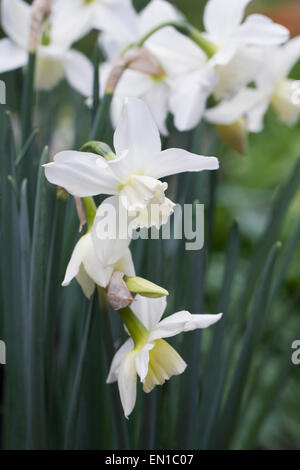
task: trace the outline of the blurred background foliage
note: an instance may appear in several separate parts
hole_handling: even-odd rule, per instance
[[[205,311],[216,314],[222,283],[227,243],[232,224],[237,221],[240,232],[240,246],[230,305],[235,305],[234,314],[230,313],[224,342],[232,347],[231,356],[238,362],[248,310],[238,311],[241,290],[256,248],[272,213],[272,205],[295,167],[300,155],[300,124],[292,128],[281,125],[273,114],[268,112],[264,133],[250,136],[247,154],[241,157],[222,146],[207,128],[201,130],[201,140],[198,150],[205,151],[213,140],[214,152],[221,157],[221,169],[214,183],[215,210],[213,236],[208,232],[209,261],[205,275],[205,295],[201,283],[202,269],[195,285],[195,274],[206,255],[185,253],[181,264],[176,261],[173,255],[182,256],[182,247],[175,243],[137,242],[133,248],[137,272],[170,290],[169,312],[185,307],[198,312],[199,299],[205,303]],[[227,443],[224,437],[214,436],[214,444],[221,442],[221,447],[240,448],[300,448],[300,409],[299,405],[300,367],[290,367],[291,340],[300,338],[300,262],[300,243],[288,263],[285,282],[272,307],[272,314],[261,339],[255,346],[255,353],[246,381],[241,412],[237,417],[236,431]],[[50,254],[54,244],[62,242],[61,258],[51,273],[51,290],[47,294],[50,311],[50,345],[45,360],[50,364],[46,379],[47,412],[50,417],[50,448],[59,448],[64,439],[63,427],[76,371],[76,361],[88,306],[75,282],[64,291],[59,285],[67,262],[75,243],[77,224],[73,201],[69,200],[66,207],[61,208],[52,188],[49,192],[49,218],[53,217],[57,226],[52,227],[47,246]],[[179,409],[179,414],[173,413],[178,407],[178,396],[196,402],[195,391],[187,389],[193,384],[191,376],[175,378],[156,393],[156,398],[145,397],[143,403],[139,394],[137,409],[128,423],[132,447],[149,448],[154,445],[170,448],[170,441],[183,448],[189,443],[206,448],[208,443],[190,440],[191,429],[182,431],[187,438],[175,436],[182,413],[192,413],[192,408]],[[113,440],[112,418],[114,409],[109,405],[111,388],[105,384],[106,365],[103,361],[105,344],[97,339],[100,331],[105,325],[98,315],[95,321],[89,348],[78,423],[75,439],[77,448],[111,448]],[[39,93],[35,120],[40,131],[33,151],[36,172],[43,145],[49,145],[51,155],[58,150],[78,147],[87,140],[91,118],[83,99],[62,82],[52,93]],[[248,11],[262,12],[289,27],[293,35],[300,34],[300,2],[296,0],[254,0]],[[17,112],[21,105],[23,73],[19,70],[3,75],[7,88],[7,104],[12,113],[12,122],[16,139],[20,137]],[[283,248],[289,245],[295,225],[299,222],[300,193],[299,186],[276,238],[283,242]],[[198,199],[211,202],[211,182],[201,177],[195,178],[191,189],[185,193],[178,191],[178,180],[169,186],[179,198],[180,202]],[[175,0],[170,2],[177,6],[193,24],[200,27],[205,0]],[[190,144],[192,133],[179,134],[172,127],[168,143],[183,147]],[[208,353],[212,334],[209,330],[204,336],[201,345],[206,361],[200,359],[200,366],[206,371],[212,359]],[[92,58],[95,36],[93,32],[74,46]],[[208,420],[204,410],[200,409],[199,422],[196,427],[198,435],[203,433],[203,421]],[[120,337],[120,323],[113,317],[111,326],[115,339]],[[175,344],[189,357],[194,356],[188,345],[176,340]],[[134,0],[138,10],[147,4],[148,0]],[[300,64],[292,72],[293,78],[300,79]],[[157,405],[162,411],[159,415],[159,422],[153,418]],[[234,373],[234,359],[227,368],[229,376]],[[4,134],[4,116],[1,116],[0,137]],[[237,249],[233,230],[231,248]],[[186,178],[179,181],[186,187],[191,181]],[[33,219],[33,205],[29,206],[29,219]],[[54,365],[51,356],[54,350],[58,356]],[[4,447],[13,447],[3,436]],[[148,427],[158,429],[156,433],[147,433]],[[200,380],[202,386],[207,377],[203,373]],[[3,331],[3,316],[0,314],[0,326]],[[111,141],[111,133],[107,133],[106,139]],[[223,387],[228,391],[230,380]],[[237,329],[235,340],[231,338]],[[231,433],[227,428],[223,434]]]

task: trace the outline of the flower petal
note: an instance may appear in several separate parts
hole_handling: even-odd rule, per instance
[[[168,2],[163,0],[153,0],[141,11],[139,19],[140,23],[140,35],[142,36],[147,33],[151,30],[156,26],[164,22],[171,21],[175,21],[183,19],[183,15],[172,5]]]
[[[269,107],[270,103],[270,98],[269,100],[267,95],[266,98],[249,112],[247,115],[247,128],[250,132],[257,133],[262,131],[264,127],[264,117]]]
[[[82,263],[79,270],[79,271],[76,277],[77,282],[78,282],[81,287],[84,294],[88,299],[90,299],[95,289],[95,284],[94,282],[89,276],[86,272],[84,267]]]
[[[91,25],[96,29],[107,32],[116,40],[121,44],[127,45],[129,44],[139,37],[138,24],[138,15],[129,0],[121,0],[113,2],[96,2],[98,3],[95,7]]]
[[[13,43],[10,39],[5,38],[5,39],[0,40],[0,55],[1,59],[0,64],[0,73],[3,73],[23,67],[27,62],[27,53],[25,49],[21,48]]]
[[[52,34],[56,42],[65,46],[66,48],[89,32],[92,28],[93,6],[83,2],[80,0],[64,0],[54,2],[52,14]]]
[[[260,103],[264,96],[264,93],[254,89],[245,88],[237,94],[231,99],[225,100],[216,106],[207,110],[204,115],[206,120],[211,123],[220,124],[231,124],[235,122],[240,118],[253,109],[256,105]]]
[[[143,171],[149,159],[153,153],[158,153],[161,149],[161,144],[159,132],[154,120],[146,104],[142,101],[136,98],[129,98],[115,132],[114,137],[114,145],[117,155],[121,155],[124,151],[128,150],[128,158],[127,156],[128,167],[136,172]]]
[[[185,362],[173,347],[169,345],[166,341],[159,339],[155,341],[155,344],[149,353],[149,358],[148,373],[144,381],[143,389],[145,393],[149,393],[157,385],[162,385],[174,375],[178,375],[184,372],[187,366]]]
[[[209,65],[199,70],[172,82],[172,89],[170,97],[170,111],[174,114],[175,124],[178,130],[183,131],[189,130],[195,127],[200,121],[203,115],[205,108],[207,99],[218,82],[218,77],[216,71]]]
[[[136,399],[136,395],[137,375],[135,367],[135,363],[136,351],[130,351],[123,359],[120,365],[118,376],[118,385],[120,397],[126,419],[131,413],[135,405]]]
[[[167,317],[160,322],[155,329],[150,333],[149,337],[149,341],[161,338],[165,338],[174,336],[182,332],[190,331],[201,328],[206,328],[215,323],[222,317],[222,314],[215,315],[197,314],[191,314],[187,311],[181,311]]]
[[[135,269],[130,249],[128,249],[125,253],[125,255],[117,261],[114,267],[115,272],[116,271],[121,272],[130,277],[134,277],[136,276]]]
[[[260,47],[240,47],[230,62],[225,65],[217,65],[216,69],[219,79],[217,84],[213,91],[214,97],[218,100],[230,97],[237,93],[245,86],[255,80],[259,68],[263,61],[262,51]]]
[[[7,36],[23,49],[27,50],[29,43],[29,36],[31,16],[31,8],[25,1],[21,0],[2,0],[1,5],[2,26]]]
[[[44,165],[46,178],[52,183],[61,186],[73,195],[79,197],[93,196],[100,194],[113,194],[117,192],[118,182],[115,178],[105,160],[100,156],[90,153],[71,151],[64,151],[57,154],[54,158],[54,162]]]
[[[131,305],[131,308],[134,313],[148,330],[152,330],[157,325],[165,310],[167,302],[165,297],[155,299],[149,298],[144,297],[137,294],[134,301]]]
[[[68,52],[65,56],[62,64],[64,68],[67,79],[71,86],[81,94],[86,97],[91,97],[93,92],[93,77],[94,73],[92,64],[85,55],[73,49],[68,51]]]
[[[254,14],[248,16],[245,22],[239,28],[237,32],[234,37],[238,41],[249,45],[274,46],[279,45],[285,42],[289,39],[289,30],[285,27],[279,24],[275,23],[269,18],[263,15],[258,14]]]
[[[157,179],[178,173],[208,170],[215,170],[219,168],[219,163],[217,158],[212,156],[202,156],[194,154],[182,149],[177,149],[167,149],[156,156],[152,158],[151,167],[148,168],[148,174]]]
[[[128,233],[128,226],[129,220],[127,216],[127,213],[120,202],[119,197],[108,197],[98,208],[91,232],[95,251],[100,262],[105,266],[114,264],[124,256],[131,241],[131,239]]]
[[[280,57],[281,58],[280,62],[280,74],[282,78],[287,77],[294,65],[299,61],[300,57],[300,36],[299,36],[292,39],[286,44],[279,49]]]
[[[87,273],[94,282],[98,285],[105,288],[108,284],[110,280],[114,270],[114,265],[105,265],[98,259],[92,239],[91,234],[89,233],[85,236],[81,238],[85,241],[81,244],[82,262]]]
[[[138,376],[139,375],[141,382],[144,382],[146,377],[148,373],[149,359],[149,351],[154,347],[154,343],[147,343],[142,349],[137,352],[135,360],[135,365]]]
[[[62,283],[62,286],[66,286],[69,285],[72,279],[77,276],[78,272],[79,272],[80,266],[82,263],[82,258],[81,245],[84,243],[83,238],[85,237],[81,237],[79,241],[77,243],[74,249],[69,262],[66,270],[65,277]]]
[[[133,338],[129,338],[118,350],[115,354],[112,361],[107,379],[106,378],[106,383],[112,383],[117,381],[118,379],[119,370],[121,363],[124,358],[130,351],[134,349],[134,343],[132,339]]]
[[[203,19],[206,31],[218,42],[222,43],[224,38],[228,38],[242,22],[245,13],[245,9],[251,0],[209,0],[204,11],[204,17]]]

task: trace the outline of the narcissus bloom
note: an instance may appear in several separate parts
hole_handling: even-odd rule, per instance
[[[64,286],[69,285],[72,279],[76,278],[82,289],[86,297],[90,298],[95,288],[95,284],[105,288],[109,283],[113,272],[118,271],[130,276],[135,276],[135,271],[129,247],[130,239],[120,240],[116,238],[114,239],[99,240],[95,232],[94,224],[91,229],[77,242],[66,270],[65,277],[62,284]],[[116,212],[118,211],[118,202],[116,197],[109,197],[104,203],[100,205],[97,212],[97,216],[101,217],[101,213],[105,211],[105,206],[110,205],[114,207]]]
[[[116,89],[112,105],[112,120],[115,125],[120,117],[126,97],[137,97],[143,99],[149,107],[162,134],[167,135],[166,120],[169,111],[174,112],[176,122],[184,119],[185,107],[176,106],[177,80],[182,76],[192,72],[197,68],[198,71],[203,68],[207,61],[207,56],[201,49],[188,38],[171,27],[167,27],[158,31],[148,39],[143,46],[157,62],[162,70],[160,75],[153,75],[134,70],[126,70],[121,79]],[[100,36],[100,42],[106,52],[108,61],[101,68],[102,83],[105,84],[109,72],[114,64],[116,58],[128,45],[136,42],[159,24],[166,22],[183,20],[181,13],[169,3],[163,0],[152,0],[136,17],[135,26],[128,28],[128,33],[117,38],[114,37],[112,32]],[[209,81],[208,95],[212,89],[213,83]],[[196,106],[201,106],[199,102]]]
[[[248,127],[250,131],[257,132],[262,131],[264,124],[264,115],[271,104],[280,121],[290,126],[294,125],[298,121],[300,114],[300,81],[289,79],[288,76],[293,67],[300,58],[300,37],[296,37],[283,46],[273,49],[266,50],[264,62],[256,79],[258,92],[262,94],[262,98],[258,103],[248,114]]]
[[[300,37],[296,37],[283,46],[275,48],[268,48],[264,50],[264,59],[259,71],[255,79],[257,88],[244,88],[231,99],[221,101],[218,105],[210,109],[205,112],[205,118],[212,123],[223,124],[227,125],[237,121],[241,117],[245,118],[247,129],[252,132],[259,132],[263,130],[264,124],[264,117],[269,107],[272,106],[281,122],[291,126],[295,124],[298,120],[300,115],[300,81],[289,79],[288,76],[292,68],[298,61],[300,57]]]
[[[45,20],[40,33],[39,44],[36,52],[37,56],[35,82],[36,89],[44,90],[48,90],[52,88],[61,80],[65,77],[74,88],[80,93],[86,94],[86,82],[92,84],[93,72],[93,68],[90,62],[84,55],[77,51],[69,49],[70,44],[69,39],[64,33],[64,29],[59,29],[57,24],[53,22],[52,16]],[[32,7],[22,0],[2,0],[1,5],[2,28],[8,37],[0,40],[0,73],[7,72],[25,66],[28,60],[28,55],[30,31],[32,11]]]
[[[289,36],[289,31],[281,25],[275,23],[263,15],[249,15],[243,23],[242,22],[245,12],[245,8],[251,0],[209,0],[204,11],[204,20],[205,32],[203,36],[211,45],[215,52],[204,69],[182,77],[176,84],[177,92],[174,96],[174,102],[176,106],[185,109],[183,116],[176,126],[181,130],[188,130],[194,127],[203,116],[204,106],[209,90],[217,100],[230,98],[255,79],[258,70],[262,62],[262,47],[279,45],[287,41]],[[211,71],[212,66],[216,76]],[[206,71],[204,77],[202,71]]]
[[[161,151],[161,143],[158,129],[145,103],[137,98],[130,98],[125,108],[114,135],[115,159],[107,161],[98,155],[91,153],[68,151],[61,152],[54,157],[54,162],[45,165],[45,173],[48,180],[52,183],[65,188],[68,192],[77,197],[94,196],[100,194],[118,195],[124,208],[128,211],[129,215],[135,218],[136,227],[142,227],[159,226],[166,222],[173,209],[173,203],[164,195],[168,186],[166,182],[161,182],[160,178],[188,171],[216,170],[219,166],[218,158],[201,156],[190,153],[182,149],[170,149]]]
[[[63,30],[71,43],[78,40],[93,29],[104,31],[108,31],[116,37],[127,37],[128,32],[134,25],[136,13],[132,5],[131,0],[55,0],[53,10],[53,16],[59,28]]]
[[[195,315],[183,310],[160,320],[166,307],[166,298],[154,299],[145,298],[137,295],[135,301],[131,304],[132,312],[121,314],[131,336],[117,352],[114,356],[106,383],[118,382],[120,396],[125,416],[129,417],[135,405],[136,399],[137,375],[143,384],[144,392],[149,393],[157,385],[162,385],[173,376],[183,373],[187,365],[180,355],[163,338],[171,337],[183,332],[191,331],[200,328],[206,328],[218,321],[222,315]]]

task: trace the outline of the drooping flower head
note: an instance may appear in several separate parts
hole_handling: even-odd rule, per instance
[[[95,223],[88,230],[86,234],[80,238],[75,247],[70,260],[68,264],[62,286],[68,286],[74,277],[80,285],[86,297],[90,298],[95,288],[95,284],[104,288],[109,284],[113,272],[118,271],[129,276],[135,276],[135,271],[129,247],[130,241],[129,237],[121,239],[113,237],[101,239],[97,236]],[[114,196],[106,199],[98,208],[96,218],[101,216],[109,208],[113,208],[116,215],[116,220],[119,219],[118,215],[119,208],[118,199]]]
[[[129,416],[134,408],[136,400],[137,377],[139,376],[145,393],[151,392],[155,386],[162,385],[173,376],[183,373],[187,365],[176,351],[164,338],[168,338],[183,332],[191,331],[200,328],[205,328],[215,323],[221,318],[222,314],[216,315],[193,315],[186,311],[178,312],[161,320],[163,314],[166,307],[166,298],[150,299],[136,295],[135,301],[131,304],[132,312],[124,312],[122,316],[131,336],[116,353],[113,359],[106,383],[118,382],[120,396],[125,416]]]

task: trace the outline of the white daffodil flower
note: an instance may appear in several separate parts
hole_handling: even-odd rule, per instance
[[[211,123],[228,125],[234,123],[240,118],[245,118],[247,127],[250,132],[259,132],[263,130],[264,124],[264,117],[269,107],[273,107],[280,121],[290,126],[294,125],[298,121],[300,114],[300,80],[289,80],[288,76],[292,68],[298,61],[300,57],[300,37],[296,37],[283,46],[276,48],[268,48],[264,50],[264,59],[256,78],[257,89],[244,88],[231,99],[221,101],[218,105],[210,109],[205,112],[205,118]]]
[[[53,8],[53,17],[59,28],[68,39],[70,43],[77,41],[93,29],[104,31],[108,31],[116,38],[128,37],[128,31],[135,27],[135,19],[136,13],[132,5],[131,0],[55,0]]]
[[[257,89],[262,94],[262,98],[258,103],[248,114],[248,129],[253,132],[260,132],[264,126],[264,116],[269,107],[272,106],[281,122],[290,126],[295,125],[300,116],[300,81],[289,79],[288,76],[293,67],[300,58],[300,37],[295,37],[282,47],[268,49],[264,58],[264,64],[256,78]]]
[[[88,83],[92,90],[93,68],[90,62],[84,55],[77,51],[69,49],[69,41],[61,32],[56,24],[52,21],[52,17],[45,21],[40,36],[40,41],[37,50],[37,56],[35,82],[36,89],[43,90],[48,90],[52,88],[65,77],[73,88],[83,95],[92,93],[86,90],[86,83]],[[7,72],[25,66],[28,60],[29,37],[30,33],[31,17],[32,7],[22,0],[2,0],[1,7],[2,27],[8,38],[0,39],[0,73]]]
[[[155,226],[159,228],[161,224],[166,222],[173,209],[173,203],[165,197],[165,192],[168,187],[167,183],[161,182],[160,178],[188,171],[216,170],[219,166],[218,158],[201,156],[190,153],[182,149],[168,149],[161,152],[161,143],[158,129],[148,108],[144,102],[136,98],[130,98],[124,110],[114,135],[115,159],[108,161],[99,156],[92,153],[65,151],[56,155],[53,162],[45,165],[46,178],[52,183],[63,187],[71,194],[78,197],[92,196],[100,194],[118,195],[123,206],[135,220],[136,227],[146,227]]]
[[[162,385],[173,376],[183,373],[187,365],[179,354],[162,338],[168,338],[183,332],[191,331],[200,328],[206,328],[220,320],[222,314],[214,315],[195,315],[183,310],[160,320],[166,307],[166,298],[150,299],[137,295],[131,306],[132,312],[126,312],[122,317],[131,336],[116,353],[113,359],[107,379],[107,383],[118,382],[120,396],[126,419],[130,415],[135,405],[136,399],[137,375],[143,384],[143,391],[149,394],[156,385]]]
[[[289,36],[289,31],[283,26],[275,23],[269,18],[263,15],[257,14],[249,15],[244,22],[242,22],[245,14],[245,9],[251,0],[213,0],[209,0],[204,11],[204,24],[206,33],[205,38],[214,45],[216,49],[216,53],[213,57],[213,62],[217,65],[226,65],[231,61],[238,50],[244,46],[272,46],[281,44],[288,40]]]
[[[144,45],[161,67],[162,71],[161,76],[154,76],[132,70],[126,70],[116,89],[112,105],[112,120],[115,126],[121,115],[124,104],[124,97],[137,97],[143,99],[149,107],[162,134],[167,135],[166,120],[169,111],[173,112],[179,128],[181,121],[185,119],[185,111],[187,107],[180,103],[178,107],[176,98],[178,89],[178,81],[180,77],[192,74],[196,71],[200,78],[207,83],[207,91],[202,90],[205,96],[202,98],[203,106],[213,87],[214,73],[211,67],[206,71],[207,56],[201,49],[188,38],[171,27],[167,27],[158,31],[147,40]],[[164,22],[182,20],[183,16],[170,4],[163,0],[152,0],[136,18],[135,27],[131,28],[126,37],[122,36],[123,41],[112,39],[111,34],[105,34],[100,37],[100,42],[104,47],[108,57],[108,62],[101,67],[102,82],[104,85],[116,58],[128,45],[137,41],[155,27]],[[198,101],[197,106],[201,107]]]
[[[80,285],[86,297],[90,298],[94,291],[96,284],[104,288],[109,284],[113,272],[118,271],[130,276],[135,276],[135,271],[129,247],[130,238],[121,240],[117,238],[109,238],[102,240],[97,237],[95,225],[77,242],[66,270],[65,277],[61,286],[68,286],[74,277]],[[97,213],[97,217],[100,217],[102,213],[106,210],[107,205],[114,207],[117,214],[118,208],[118,199],[114,196],[105,200],[99,207]]]
[[[171,108],[174,114],[179,116],[175,123],[179,130],[186,131],[196,126],[203,116],[207,96],[212,93],[217,100],[231,98],[255,78],[263,59],[261,47],[281,44],[288,40],[289,34],[287,29],[262,15],[251,15],[242,23],[246,7],[251,0],[209,0],[206,6],[204,14],[204,24],[206,32],[202,34],[215,49],[215,53],[204,68],[182,77],[175,84],[175,91],[172,100]]]

